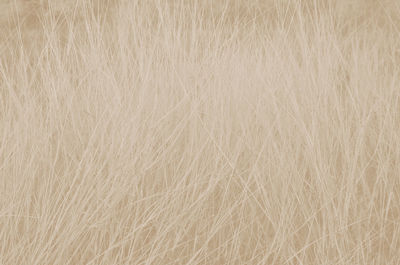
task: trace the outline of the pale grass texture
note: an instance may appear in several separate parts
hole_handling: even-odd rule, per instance
[[[0,265],[155,264],[302,264],[331,265],[337,264],[400,265],[400,5],[398,1],[319,1],[229,0],[33,1],[11,0],[1,3],[0,68]]]

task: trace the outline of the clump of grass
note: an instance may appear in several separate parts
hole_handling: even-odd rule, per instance
[[[249,4],[244,1],[149,1],[10,2],[9,19],[2,21],[0,52],[0,264],[399,264],[400,232],[400,159],[399,64],[399,7],[394,2],[346,1],[255,1]]]

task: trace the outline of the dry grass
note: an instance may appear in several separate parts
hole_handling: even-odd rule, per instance
[[[0,265],[113,264],[331,264],[400,265],[400,6],[397,1],[311,1],[238,0],[54,1],[32,1],[11,0],[0,3]]]

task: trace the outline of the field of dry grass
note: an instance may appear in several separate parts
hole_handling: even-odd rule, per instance
[[[0,265],[29,265],[194,264],[359,265],[400,265],[400,5],[398,1],[374,0],[145,0],[70,0],[2,0],[0,4]]]

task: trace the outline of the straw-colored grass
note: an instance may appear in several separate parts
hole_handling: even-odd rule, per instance
[[[246,0],[40,1],[7,0],[0,3],[0,265],[155,264],[277,264],[332,265],[336,264],[399,265],[400,261],[400,7],[399,1]]]

